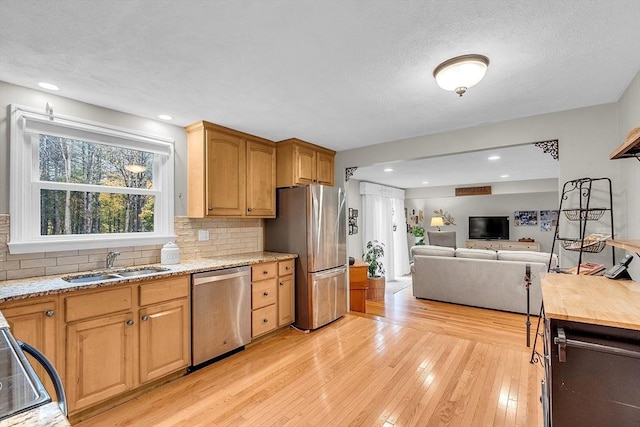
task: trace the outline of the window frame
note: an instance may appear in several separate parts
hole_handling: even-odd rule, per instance
[[[10,158],[10,240],[7,244],[11,254],[17,254],[74,250],[129,247],[161,244],[175,240],[174,229],[174,140],[167,138],[67,116],[47,115],[27,107],[11,105]],[[40,181],[38,132],[96,143],[150,152],[154,153],[152,189],[134,189],[130,192],[123,188],[74,183]],[[55,189],[77,191],[97,191],[111,193],[154,195],[154,232],[103,233],[41,236],[40,231],[40,189]]]

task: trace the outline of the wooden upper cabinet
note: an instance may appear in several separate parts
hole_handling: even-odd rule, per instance
[[[246,215],[258,217],[271,217],[275,216],[275,199],[276,159],[276,151],[273,143],[266,143],[254,140],[247,140],[246,163]]]
[[[334,186],[334,158],[335,154],[332,154],[321,151],[317,151],[316,168],[316,175],[317,183],[325,185]]]
[[[276,163],[274,143],[268,140],[214,124],[202,121],[186,127],[188,138],[188,195],[187,216],[199,218],[215,216],[234,217],[275,217],[275,171]]]
[[[207,215],[218,216],[239,216],[243,215],[245,207],[246,176],[245,157],[246,143],[244,139],[212,130],[206,130],[207,146],[206,156],[207,162],[206,173],[207,199]]]
[[[277,161],[277,170],[276,187],[288,187],[297,185],[320,184],[333,186],[334,182],[334,163],[335,151],[330,150],[295,138],[286,140],[276,143]]]

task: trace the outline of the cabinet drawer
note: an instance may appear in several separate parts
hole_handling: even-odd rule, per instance
[[[164,279],[152,280],[148,282],[144,282],[139,285],[139,297],[140,305],[144,306],[148,305],[180,298],[187,298],[189,294],[189,276],[178,276]]]
[[[66,322],[72,322],[78,320],[90,318],[123,311],[132,311],[132,287],[128,286],[115,289],[106,290],[74,296],[65,297],[65,318]]]
[[[290,259],[290,260],[279,261],[278,266],[278,274],[279,276],[283,276],[293,274],[294,270],[294,259]]]
[[[276,303],[277,299],[277,292],[276,279],[275,278],[252,283],[252,309],[258,309]]]
[[[256,281],[276,277],[277,269],[277,262],[272,262],[270,263],[263,263],[254,265],[251,267],[252,273],[251,272],[252,281]]]
[[[275,329],[277,326],[277,310],[276,305],[271,305],[266,307],[256,310],[252,312],[252,338]]]

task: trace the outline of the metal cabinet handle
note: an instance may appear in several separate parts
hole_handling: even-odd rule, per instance
[[[264,318],[266,319],[263,319],[263,323],[268,323],[268,319]]]
[[[286,283],[283,281],[282,281],[278,283],[280,284],[278,285],[282,286]]]
[[[265,269],[263,272],[264,275],[267,275],[268,273],[267,269],[266,271]]]
[[[45,312],[45,316],[49,317],[53,317],[55,313],[54,310],[48,310]]]
[[[252,212],[253,209],[250,207],[248,208],[247,209],[248,212]]]
[[[144,321],[146,321],[150,318],[149,317],[148,315],[144,315],[140,318]]]
[[[210,211],[212,211],[214,208],[212,206],[208,206],[207,210],[208,209]]]
[[[291,267],[287,265],[285,268],[286,271],[287,269],[287,271],[291,269]]]
[[[130,326],[134,325],[134,321],[133,320],[129,320],[125,323],[129,326]]]
[[[263,293],[264,296],[268,296],[270,294],[266,291],[264,292]]]

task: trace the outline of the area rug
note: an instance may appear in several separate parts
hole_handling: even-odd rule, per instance
[[[394,294],[403,290],[408,287],[412,285],[411,279],[411,275],[407,276],[401,277],[396,277],[395,280],[387,281],[385,287],[385,294]]]

